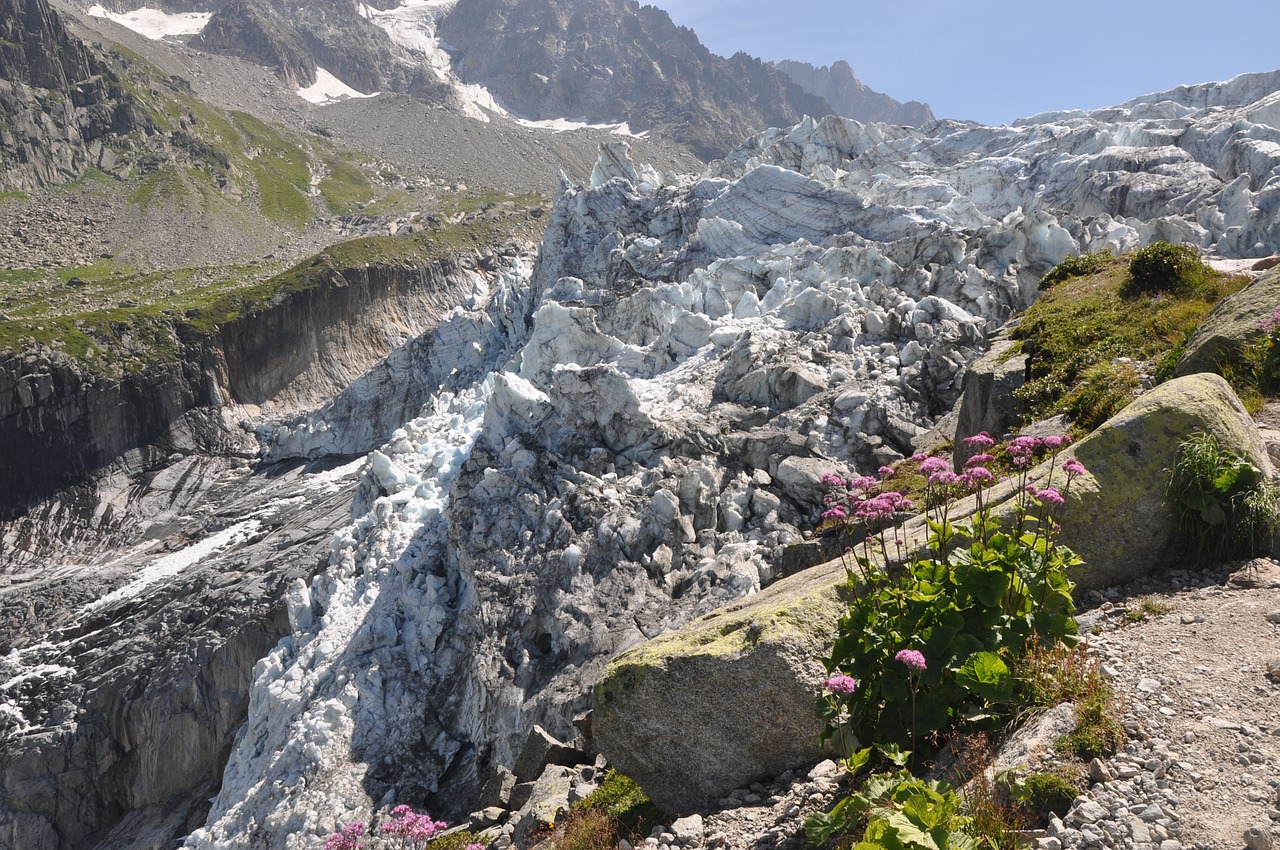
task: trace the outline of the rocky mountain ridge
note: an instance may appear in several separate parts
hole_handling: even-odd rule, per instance
[[[75,179],[88,167],[113,161],[113,156],[101,143],[107,137],[134,134],[148,135],[156,129],[145,113],[124,92],[117,77],[104,62],[68,33],[45,0],[6,0],[0,7],[0,138],[0,190],[21,191]]]
[[[234,2],[167,4],[162,8],[173,15],[211,10],[211,17],[189,41],[197,49],[239,57],[274,69],[281,78],[305,92],[315,86],[336,86],[352,97],[394,91],[485,120],[514,120],[525,125],[559,127],[567,123],[626,127],[629,133],[652,133],[686,145],[705,160],[724,153],[746,136],[768,127],[793,124],[805,115],[820,117],[836,110],[857,119],[916,124],[933,119],[926,105],[914,103],[904,106],[863,86],[843,63],[823,75],[794,68],[809,85],[741,52],[727,59],[711,54],[692,31],[675,25],[664,11],[629,0],[588,3],[581,0],[416,0],[359,6],[345,0],[313,0],[292,6],[279,2],[257,5]],[[125,21],[130,10],[110,3],[104,12]],[[840,100],[838,107],[824,96],[828,90]]]
[[[817,67],[809,63],[785,60],[772,63],[774,67],[791,77],[807,91],[823,98],[831,105],[836,114],[866,122],[897,124],[920,127],[936,119],[929,105],[914,100],[902,103],[885,94],[873,90],[861,82],[848,62],[840,59],[829,66]]]

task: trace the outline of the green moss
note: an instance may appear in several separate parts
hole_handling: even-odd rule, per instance
[[[1012,335],[1031,362],[1031,379],[1015,393],[1027,411],[1025,418],[1028,423],[1064,413],[1086,432],[1112,416],[1137,394],[1143,372],[1165,379],[1171,376],[1170,358],[1222,298],[1244,286],[1245,280],[1210,271],[1192,287],[1175,293],[1127,294],[1129,257],[1113,258],[1092,274],[1068,278],[1048,291],[1030,308]]]
[[[615,817],[622,830],[631,835],[647,835],[652,827],[662,822],[663,814],[650,800],[637,783],[618,772],[610,770],[605,775],[599,787],[585,798],[572,804],[570,814],[596,809]]]

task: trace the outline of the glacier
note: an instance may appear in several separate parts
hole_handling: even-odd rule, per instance
[[[1191,244],[1206,254],[1238,259],[1271,255],[1280,245],[1280,71],[1152,95],[1106,110],[1044,114],[999,129],[945,120],[917,130],[827,117],[762,133],[700,175],[663,174],[631,162],[624,142],[605,145],[589,186],[561,185],[533,273],[508,275],[505,320],[483,324],[483,361],[470,364],[471,386],[450,385],[366,461],[351,525],[334,538],[327,572],[288,591],[291,635],[257,665],[248,714],[207,823],[185,841],[191,848],[309,848],[338,825],[407,801],[453,820],[465,814],[495,765],[511,765],[533,723],[566,737],[608,657],[774,581],[786,547],[801,540],[821,502],[823,471],[866,472],[908,454],[961,392],[966,365],[984,350],[987,332],[1035,299],[1038,278],[1071,252],[1130,249],[1159,238]],[[343,448],[320,418],[281,434],[302,453],[314,433],[329,452]]]

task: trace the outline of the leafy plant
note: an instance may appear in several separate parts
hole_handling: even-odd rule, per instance
[[[1193,246],[1177,245],[1162,241],[1157,241],[1139,250],[1129,264],[1129,280],[1126,285],[1126,294],[1149,294],[1159,292],[1184,292],[1192,290],[1203,283],[1212,271],[1201,261]]]
[[[888,529],[848,553],[847,571],[853,598],[849,612],[841,619],[827,667],[827,693],[818,702],[818,713],[827,723],[824,737],[833,739],[844,757],[851,756],[869,742],[914,748],[914,741],[963,724],[971,728],[994,728],[1008,709],[1014,690],[1009,663],[1016,662],[1034,635],[1053,643],[1073,640],[1076,631],[1068,570],[1082,561],[1055,541],[1049,509],[1065,500],[1055,488],[1027,487],[1026,476],[1036,450],[1050,443],[1054,460],[1067,439],[1022,437],[1008,446],[1020,473],[1017,503],[1008,527],[993,515],[986,497],[995,477],[986,466],[995,456],[985,452],[972,457],[964,474],[958,476],[941,458],[923,459],[921,469],[930,475],[927,554],[891,576],[880,565],[891,563]],[[850,490],[848,513],[852,519],[870,519],[902,509],[904,499],[884,494],[865,496],[867,479],[839,483]],[[975,494],[978,510],[969,524],[953,524],[948,517],[949,499],[958,492]],[[1068,486],[1085,468],[1072,458],[1064,464]],[[984,434],[966,440],[974,449],[991,449],[995,442]],[[900,539],[893,538],[901,558]]]
[[[615,819],[620,831],[631,835],[646,834],[656,825],[662,822],[664,816],[635,781],[620,773],[610,770],[604,776],[598,788],[583,799],[572,804],[570,808],[570,815],[590,809],[597,809],[605,812]]]
[[[1076,726],[1072,733],[1054,743],[1057,749],[1086,758],[1110,755],[1123,742],[1124,734],[1118,718],[1119,714],[1114,689],[1102,674],[1097,658],[1088,654],[1083,646],[1048,645],[1036,640],[1029,647],[1016,668],[1015,701],[1024,712],[1070,702],[1075,705]]]
[[[1108,251],[1104,250],[1065,258],[1042,278],[1039,287],[1042,292],[1057,284],[1072,278],[1096,273],[1115,257]]]
[[[814,813],[807,818],[804,827],[806,837],[813,846],[822,846],[838,835],[862,833],[859,850],[976,850],[979,844],[969,829],[970,820],[961,813],[961,802],[953,788],[945,782],[915,778],[905,771],[870,776],[859,792],[843,799],[829,812]]]
[[[1211,434],[1196,433],[1180,444],[1166,493],[1166,502],[1173,514],[1178,544],[1192,562],[1204,564],[1252,556],[1265,550],[1280,521],[1276,490],[1251,463],[1228,450]]]

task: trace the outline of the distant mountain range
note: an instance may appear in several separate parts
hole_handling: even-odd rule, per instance
[[[524,121],[564,121],[603,125],[625,124],[631,133],[650,132],[685,144],[705,160],[724,155],[751,134],[771,126],[789,126],[805,115],[839,114],[864,121],[919,125],[934,118],[927,104],[901,102],[865,87],[845,61],[823,69],[796,62],[769,64],[740,52],[726,59],[710,52],[691,29],[674,24],[665,11],[630,0],[460,0],[456,2],[317,0],[162,0],[159,8],[168,13],[212,12],[206,26],[189,41],[196,49],[238,57],[274,69],[281,78],[302,89],[333,79],[356,94],[399,92],[480,115],[505,112]],[[107,7],[121,15],[142,0],[118,0]]]

